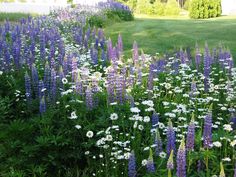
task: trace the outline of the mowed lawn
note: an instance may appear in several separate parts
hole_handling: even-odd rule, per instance
[[[167,52],[172,51],[181,47],[185,48],[188,47],[194,48],[196,42],[203,48],[206,41],[211,49],[215,47],[219,46],[220,43],[227,48],[233,53],[234,59],[236,59],[236,16],[230,16],[228,17],[221,17],[212,19],[202,20],[194,20],[186,18],[178,18],[174,19],[162,18],[154,18],[140,17],[131,22],[127,22],[117,23],[109,26],[105,28],[105,32],[106,36],[110,36],[113,41],[117,42],[117,37],[119,33],[122,35],[123,39],[125,54],[130,54],[131,49],[134,40],[138,42],[139,47],[143,49],[145,53],[154,55],[157,53],[163,54]]]

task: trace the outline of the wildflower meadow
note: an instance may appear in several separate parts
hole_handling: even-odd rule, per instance
[[[0,176],[7,177],[23,177],[27,176],[42,177],[141,177],[236,177],[236,70],[233,57],[229,49],[221,44],[215,44],[215,48],[210,48],[206,42],[204,47],[197,44],[191,48],[180,48],[164,54],[148,55],[142,51],[142,43],[133,42],[130,56],[124,54],[122,34],[118,35],[115,43],[105,33],[102,27],[115,19],[128,21],[133,19],[133,14],[129,7],[118,2],[110,1],[93,7],[81,6],[56,10],[45,16],[28,17],[15,22],[6,21],[0,25],[0,157]]]

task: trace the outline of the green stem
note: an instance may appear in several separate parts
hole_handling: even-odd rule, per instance
[[[207,152],[206,157],[205,161],[206,159],[205,164],[206,162],[206,167],[207,177],[211,176],[209,174],[209,168],[208,164],[209,162],[208,153],[209,151],[207,147]]]
[[[172,169],[168,169],[168,177],[172,177],[171,170]]]

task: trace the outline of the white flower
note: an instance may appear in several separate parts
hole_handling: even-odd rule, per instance
[[[3,71],[0,71],[0,75],[4,74],[3,73]]]
[[[163,123],[159,122],[158,125],[160,129],[161,129],[165,128],[165,125]]]
[[[222,146],[221,142],[217,141],[215,142],[213,142],[213,146],[217,147],[221,147]]]
[[[77,119],[77,116],[75,111],[74,111],[70,114],[72,115],[68,118],[71,119]]]
[[[94,134],[92,131],[88,131],[86,134],[86,135],[88,138],[92,138]]]
[[[110,116],[110,119],[113,120],[117,120],[118,119],[118,115],[116,113],[112,113]]]
[[[63,84],[67,84],[68,82],[68,80],[66,78],[62,78],[62,82]]]
[[[86,150],[85,155],[89,155],[90,153],[91,152],[87,151]]]
[[[224,157],[226,158],[222,159],[222,161],[225,161],[230,162],[232,160],[228,157]]]
[[[101,158],[103,158],[103,155],[101,154],[98,156]]]
[[[142,166],[146,166],[147,164],[147,160],[145,159],[143,160],[142,161]]]
[[[230,144],[233,148],[236,144],[236,140],[234,140],[230,142]]]
[[[75,128],[80,129],[81,129],[81,126],[79,125],[75,125]]]
[[[150,122],[150,117],[149,116],[145,116],[143,120],[145,122]]]
[[[164,159],[165,157],[166,159],[166,153],[164,152],[160,152],[159,156]]]
[[[140,112],[139,108],[135,107],[133,107],[129,110],[133,113],[139,113]]]
[[[107,141],[112,141],[113,139],[112,135],[107,135],[106,138]]]
[[[138,125],[138,122],[136,120],[133,126],[134,129],[136,129]]]
[[[228,131],[232,131],[233,130],[230,124],[225,124],[223,125],[224,129],[224,130]]]
[[[143,125],[139,125],[138,128],[138,129],[142,131],[144,129]]]

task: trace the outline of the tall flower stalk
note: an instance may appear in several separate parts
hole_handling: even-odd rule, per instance
[[[169,177],[171,177],[172,176],[171,171],[172,170],[174,169],[174,165],[173,156],[173,150],[171,150],[171,152],[167,162],[168,176]]]
[[[177,163],[176,161],[177,167],[177,177],[186,177],[186,152],[184,139],[182,139],[182,140],[177,153]]]

